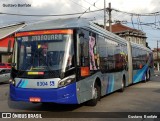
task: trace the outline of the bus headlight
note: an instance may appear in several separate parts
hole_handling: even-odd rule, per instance
[[[58,86],[59,87],[63,87],[75,81],[75,75],[70,75],[72,76],[69,76],[59,81]]]
[[[11,79],[9,79],[9,83],[15,86],[15,80]]]

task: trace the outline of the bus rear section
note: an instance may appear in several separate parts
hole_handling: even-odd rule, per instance
[[[136,45],[132,45],[132,59],[133,65],[132,63],[133,71],[133,83],[136,83],[142,81],[146,82],[146,81],[150,80],[150,77],[154,74],[153,63],[153,56],[152,51],[147,48],[143,47],[140,47]]]

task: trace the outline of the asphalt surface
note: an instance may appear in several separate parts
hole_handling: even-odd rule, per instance
[[[109,95],[102,97],[101,99],[95,107],[86,106],[85,104],[77,105],[70,105],[50,104],[44,105],[40,104],[36,104],[23,102],[18,102],[10,101],[8,97],[9,95],[9,84],[1,83],[0,86],[0,112],[12,112],[33,113],[40,112],[40,113],[45,116],[47,115],[53,118],[47,119],[49,118],[37,119],[40,121],[52,120],[57,121],[67,121],[65,120],[72,121],[79,121],[83,120],[88,121],[120,121],[118,120],[125,121],[160,121],[160,119],[154,118],[149,118],[145,119],[144,115],[150,116],[150,112],[151,113],[157,117],[160,113],[160,72],[155,72],[155,76],[152,77],[151,80],[146,83],[140,83],[127,87],[123,93],[117,92],[115,92]],[[131,116],[143,116],[142,118],[128,118]],[[76,114],[78,118],[74,118]],[[23,120],[21,119],[16,119],[16,121],[19,120]],[[6,119],[9,120],[14,120],[12,119]],[[25,120],[30,120],[28,119],[22,119]],[[59,118],[54,118],[54,117],[58,117]],[[0,119],[0,120],[4,120],[5,119]],[[31,119],[34,120],[38,120],[36,119]]]

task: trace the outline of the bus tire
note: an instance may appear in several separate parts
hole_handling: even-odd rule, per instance
[[[90,100],[86,102],[86,105],[89,106],[96,106],[98,102],[100,99],[101,94],[100,90],[100,86],[95,82],[94,87],[94,91],[93,89],[94,93],[93,91],[94,95],[93,93],[93,99]]]
[[[125,88],[125,79],[123,78],[121,82],[121,87],[120,92],[124,92]]]
[[[147,74],[146,72],[143,82],[146,83],[147,81]]]
[[[150,81],[150,71],[148,71],[147,74],[147,81]]]

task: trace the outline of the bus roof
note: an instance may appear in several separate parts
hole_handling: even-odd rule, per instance
[[[151,52],[153,51],[148,48],[139,44],[131,42],[131,46],[135,48],[138,48]]]
[[[84,18],[67,18],[63,19],[58,19],[46,21],[41,22],[37,22],[29,24],[19,31],[22,32],[33,31],[37,30],[41,30],[58,29],[63,29],[80,28],[84,28],[89,29],[96,32],[101,33],[101,35],[106,36],[109,38],[111,38],[122,42],[123,43],[127,43],[126,40],[125,40],[114,34],[98,26]]]
[[[58,29],[63,29],[80,28],[84,28],[89,29],[96,32],[100,33],[102,36],[106,36],[108,38],[114,39],[114,41],[116,41],[127,44],[128,41],[111,32],[108,31],[98,26],[84,18],[67,18],[63,19],[59,19],[44,21],[32,23],[29,24],[19,31],[22,32],[33,31],[37,30],[41,30]],[[144,49],[149,51],[149,49],[138,44],[132,43],[131,41],[131,45],[135,47]]]
[[[86,20],[81,18],[80,19],[76,18],[68,18],[64,19],[58,19],[46,21],[37,22],[28,24],[28,25],[21,30],[22,31],[30,31],[39,30],[43,30],[47,29],[45,30],[52,29],[61,29],[66,28],[64,29],[71,28],[84,27],[88,25],[89,25],[89,21]]]

